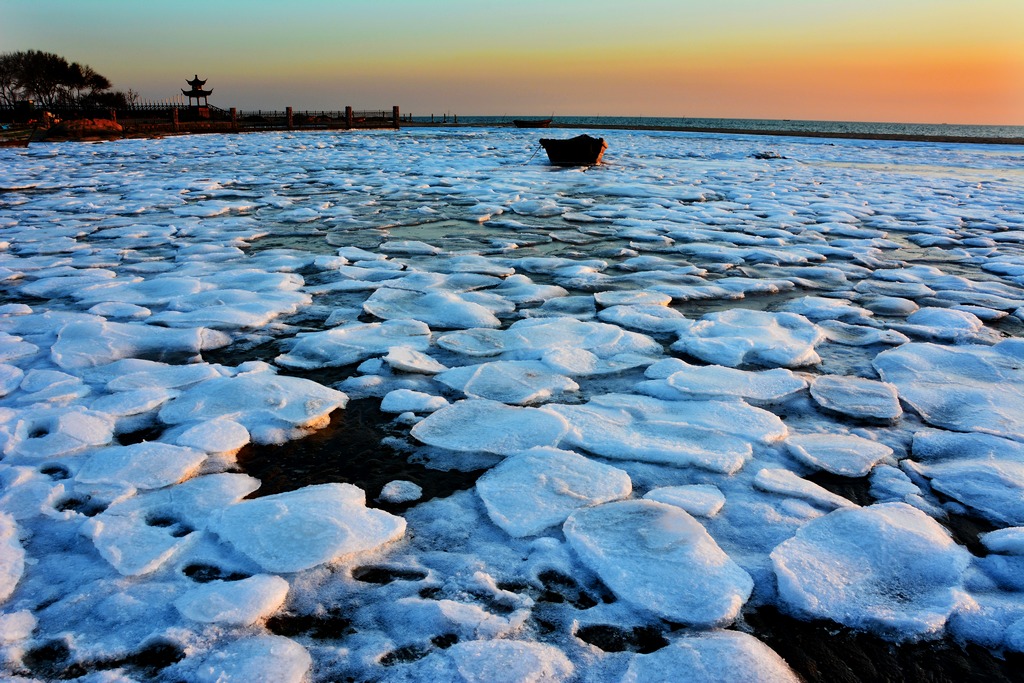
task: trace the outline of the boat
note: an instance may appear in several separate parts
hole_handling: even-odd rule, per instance
[[[595,138],[585,134],[567,139],[550,139],[544,138],[539,141],[547,153],[550,163],[557,165],[575,166],[600,164],[604,153],[608,146],[604,138]]]
[[[519,119],[514,119],[513,122],[514,126],[518,128],[549,128],[553,119],[549,118],[547,119],[531,119],[527,120]]]

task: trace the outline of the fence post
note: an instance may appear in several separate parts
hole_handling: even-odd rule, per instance
[[[293,110],[291,106],[286,107],[287,128],[289,131],[294,130],[293,115]]]
[[[398,105],[393,106],[392,114],[393,126],[395,129],[399,129],[400,125],[400,110]]]
[[[231,124],[231,128],[233,132],[238,132],[238,123],[237,110],[234,106],[230,108]]]
[[[175,133],[179,132],[179,113],[177,107],[172,107],[172,122],[173,130]]]
[[[354,122],[353,110],[351,106],[346,106],[345,108],[346,126],[349,130],[353,128]]]

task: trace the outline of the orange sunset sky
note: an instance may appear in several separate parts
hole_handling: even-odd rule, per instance
[[[350,0],[151,3],[123,0],[0,0],[0,52],[39,48],[91,66],[123,89],[131,88],[152,101],[173,97],[196,72],[215,90],[211,103],[225,108],[374,109],[395,105],[412,114],[604,116],[663,116],[808,119],[1024,125],[1024,3],[1020,0],[718,0],[714,2],[677,0],[509,0]]]

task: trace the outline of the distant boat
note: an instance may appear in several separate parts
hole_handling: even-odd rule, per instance
[[[549,118],[547,119],[533,119],[529,120],[515,119],[513,121],[514,126],[518,128],[549,128],[553,119]]]
[[[604,153],[608,146],[604,138],[595,138],[588,135],[580,135],[573,138],[565,139],[543,139],[539,141],[547,153],[550,162],[555,165],[579,166],[600,164]]]

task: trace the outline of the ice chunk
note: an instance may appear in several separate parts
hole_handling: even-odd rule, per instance
[[[634,655],[620,683],[674,683],[681,680],[682,671],[687,683],[727,683],[735,681],[757,681],[761,683],[798,683],[801,679],[777,653],[755,637],[738,631],[714,631],[681,637],[666,647],[651,653]]]
[[[981,541],[990,552],[1011,555],[1024,556],[1024,527],[1010,527],[986,533],[981,535]]]
[[[632,488],[629,476],[622,470],[596,462],[572,452],[549,448],[534,448],[508,458],[482,476],[476,483],[476,489],[483,501],[491,520],[512,536],[520,537],[538,534],[548,527],[563,523],[574,509],[628,497]]]
[[[671,621],[702,627],[729,624],[749,597],[753,586],[751,577],[725,554],[700,523],[680,508],[648,500],[628,500],[577,510],[568,518],[563,527],[567,540],[585,564],[597,574],[619,598]]]
[[[401,289],[379,288],[364,302],[363,307],[366,312],[384,320],[411,320],[420,321],[433,328],[446,329],[497,328],[501,324],[491,309],[451,291],[433,291],[425,293]]]
[[[899,403],[896,387],[891,384],[854,376],[824,375],[815,378],[810,387],[811,395],[819,405],[826,409],[856,418],[883,420],[894,420],[900,417],[903,411]]]
[[[979,338],[991,338],[991,335],[981,335],[986,330],[983,321],[968,311],[946,308],[924,307],[908,316],[905,323],[891,323],[892,329],[913,336],[930,340],[964,343],[979,340]]]
[[[157,442],[143,442],[125,446],[115,446],[94,452],[76,474],[76,481],[89,484],[124,484],[141,489],[154,489],[177,483],[193,476],[207,457],[206,453],[190,448]]]
[[[714,517],[723,507],[726,501],[725,497],[717,486],[707,484],[688,485],[661,487],[653,489],[643,496],[643,498],[679,507],[695,517]]]
[[[811,296],[806,296],[801,298],[788,301],[779,310],[801,315],[815,322],[826,320],[844,320],[848,322],[862,322],[872,315],[871,311],[855,306],[848,301],[830,298]]]
[[[571,427],[563,439],[565,444],[583,449],[603,457],[697,467],[729,474],[737,472],[752,455],[752,444],[777,442],[787,434],[787,427],[773,414],[738,401],[667,401],[635,395],[609,394],[594,397],[585,405],[550,404],[541,409],[562,416]]]
[[[381,411],[389,413],[403,413],[407,412],[420,413],[432,413],[450,404],[445,398],[407,389],[397,389],[387,393],[382,399],[380,407]]]
[[[818,364],[820,359],[813,347],[825,338],[823,333],[812,323],[802,316],[792,313],[779,313],[742,309],[732,309],[727,311],[707,314],[697,321],[671,348],[681,351],[711,363],[733,367],[747,364],[792,367]]]
[[[106,364],[122,358],[154,354],[183,353],[196,354],[203,350],[220,348],[230,343],[230,337],[224,333],[204,328],[175,329],[132,323],[98,322],[81,321],[68,323],[60,332],[57,340],[51,348],[51,356],[57,365],[65,369],[82,369]]]
[[[401,538],[405,532],[405,520],[382,511],[365,507],[364,491],[352,485],[336,483],[311,486],[285,493],[239,502],[218,513],[210,524],[210,529],[240,552],[261,566],[265,571],[282,573],[298,571],[355,554],[372,550]]]
[[[259,635],[234,641],[204,657],[201,662],[194,664],[195,668],[189,678],[199,683],[252,683],[256,681],[280,683],[301,683],[312,665],[312,660],[307,650],[294,641],[281,636],[271,635]],[[191,662],[187,659],[180,666],[187,667]]]
[[[6,396],[19,387],[24,376],[24,372],[18,367],[0,362],[0,397]]]
[[[9,362],[29,357],[35,354],[39,351],[39,347],[29,342],[25,341],[20,337],[3,332],[0,332],[0,362]]]
[[[439,374],[436,379],[454,389],[463,392],[468,398],[483,398],[509,404],[522,405],[544,401],[558,394],[577,391],[579,387],[574,381],[565,376],[552,371],[546,364],[538,361],[495,361],[477,365],[457,367]]]
[[[175,365],[131,359],[114,362],[106,367],[113,375],[106,385],[109,391],[123,391],[160,388],[169,389],[179,389],[224,375],[217,367],[204,362],[185,365]]]
[[[342,366],[356,363],[372,356],[387,353],[394,347],[410,347],[418,351],[425,351],[429,344],[430,330],[425,323],[414,320],[391,320],[380,323],[354,324],[320,332],[315,332],[298,336],[290,351],[276,358],[275,362],[287,366],[307,369],[331,366]]]
[[[743,398],[755,401],[769,402],[779,400],[806,387],[807,383],[803,378],[786,369],[780,368],[762,371],[745,371],[716,365],[696,366],[680,362],[681,366],[664,380],[667,385],[684,397],[691,398],[713,398],[724,397]]]
[[[420,486],[412,482],[401,480],[396,480],[386,483],[380,492],[379,500],[391,503],[398,504],[410,502],[418,500],[423,497],[423,491]]]
[[[348,399],[344,393],[328,388],[306,379],[276,375],[270,372],[256,372],[209,380],[187,390],[160,410],[158,419],[169,424],[193,423],[215,419],[229,419],[245,427],[257,443],[279,443],[305,430],[316,429],[326,425],[333,410],[344,407]]]
[[[288,582],[277,576],[258,575],[237,581],[216,581],[193,588],[175,600],[175,606],[183,616],[194,621],[209,623],[248,626],[278,610],[286,598],[289,588]]]
[[[1024,340],[1008,339],[992,347],[975,345],[951,347],[927,343],[913,343],[879,353],[873,363],[883,379],[897,386],[901,398],[919,412],[924,420],[933,425],[964,432],[977,431],[1024,441],[1024,371],[1020,362],[1024,356]]]
[[[223,418],[215,418],[198,423],[182,431],[175,439],[177,445],[193,448],[209,453],[234,453],[250,442],[249,431],[242,425],[234,420]]]
[[[593,295],[597,303],[604,307],[611,307],[623,305],[632,306],[658,306],[667,307],[671,302],[671,296],[658,291],[644,290],[627,290],[625,291],[611,291],[597,292]]]
[[[25,564],[25,554],[18,537],[18,526],[13,517],[5,512],[0,512],[0,604],[11,595],[22,576]]]
[[[536,408],[515,407],[485,399],[468,399],[459,401],[433,413],[411,429],[411,435],[423,443],[457,451],[480,451],[502,455],[510,455],[535,446],[555,446],[565,433],[568,427],[565,418]]]
[[[821,433],[811,434],[791,434],[786,441],[787,450],[799,460],[812,467],[845,477],[859,477],[867,475],[879,461],[892,455],[892,449],[883,444],[851,434]]]
[[[814,483],[801,478],[789,470],[774,468],[763,468],[754,476],[754,486],[760,490],[803,499],[818,506],[829,510],[844,507],[852,507],[856,505],[843,497],[835,494]]]
[[[449,368],[431,357],[411,347],[403,346],[396,346],[389,350],[384,360],[392,369],[405,372],[427,374],[431,375],[443,372]]]
[[[569,679],[575,671],[575,667],[562,651],[553,646],[542,643],[499,639],[495,640],[477,640],[460,642],[425,661],[424,669],[429,679],[437,681],[443,680],[458,681],[465,683],[493,683],[497,681],[524,681],[551,683],[560,683]]]
[[[951,613],[968,598],[961,591],[963,574],[970,562],[970,554],[954,542],[946,530],[923,512],[903,503],[884,503],[862,508],[843,508],[811,521],[799,529],[794,537],[781,543],[771,554],[781,601],[797,613],[816,618],[826,618],[851,627],[877,631],[892,639],[911,639],[939,634]]]
[[[1006,459],[963,458],[955,460],[920,464],[905,460],[906,465],[929,479],[932,488],[978,511],[986,518],[999,524],[1024,525],[1024,462]]]
[[[14,413],[10,423],[13,428],[4,450],[7,453],[34,459],[41,459],[65,456],[96,446],[108,444],[113,438],[114,420],[108,415],[73,406],[66,408],[25,409]]]
[[[681,336],[694,324],[681,313],[664,305],[652,304],[650,305],[617,305],[603,309],[598,315],[599,319],[605,322],[653,333],[662,334],[674,333]]]

